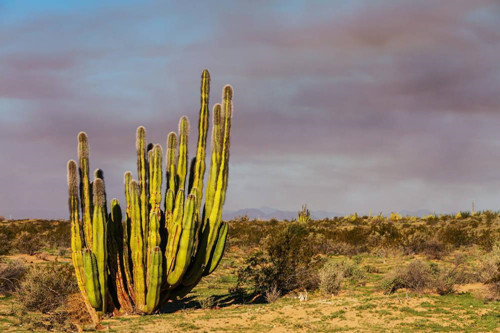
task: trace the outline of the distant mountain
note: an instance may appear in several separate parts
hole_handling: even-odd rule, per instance
[[[285,220],[283,219],[291,220],[297,218],[298,211],[286,211],[264,206],[260,208],[248,208],[231,211],[223,211],[223,219],[228,220],[247,215],[251,219],[269,220],[270,219]],[[330,218],[340,216],[345,216],[345,214],[321,210],[311,211],[311,219],[319,219]],[[422,217],[435,213],[426,209],[413,210],[415,211],[407,210],[398,211],[402,216],[413,216]],[[372,215],[378,215],[373,212]],[[368,214],[358,214],[361,215],[366,215]],[[389,213],[383,215],[389,215]]]
[[[298,211],[288,211],[280,210],[269,207],[262,207],[258,209],[256,208],[247,208],[234,211],[223,211],[223,219],[228,220],[247,215],[251,219],[257,219],[264,220],[275,219],[282,220],[286,219],[289,220],[297,218]],[[322,219],[328,217],[342,216],[344,215],[336,212],[329,212],[319,210],[321,211],[311,211],[311,218],[316,219]]]

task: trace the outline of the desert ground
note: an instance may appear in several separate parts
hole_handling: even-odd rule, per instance
[[[484,212],[466,216],[434,216],[423,218],[399,217],[361,217],[356,215],[328,220],[301,223],[290,221],[252,221],[245,217],[230,222],[230,234],[224,257],[216,271],[207,277],[184,299],[169,303],[158,313],[150,316],[120,315],[105,318],[98,329],[111,332],[158,332],[162,331],[233,332],[336,332],[499,332],[500,308],[498,293],[498,274],[500,259],[499,234],[500,218],[497,213]],[[89,320],[75,284],[59,291],[60,284],[71,285],[72,271],[68,221],[21,220],[1,222],[1,265],[0,332],[91,331],[95,329]],[[52,281],[37,287],[37,282],[46,274]],[[16,267],[20,272],[9,275],[8,267]]]

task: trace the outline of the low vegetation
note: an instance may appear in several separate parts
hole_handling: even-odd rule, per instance
[[[181,331],[199,330],[258,331],[280,328],[289,331],[328,331],[332,329],[343,331],[494,331],[498,328],[500,303],[500,216],[492,212],[473,214],[462,212],[460,217],[452,216],[419,218],[399,217],[388,218],[355,216],[303,223],[287,221],[253,221],[247,218],[229,222],[230,226],[226,253],[219,269],[205,279],[182,301],[171,302],[161,309],[161,315],[149,317],[147,321],[132,317],[105,318],[102,325],[119,332],[164,330]],[[0,225],[0,247],[0,295],[0,331],[75,331],[92,326],[76,287],[68,243],[69,225],[66,221],[3,221]],[[29,252],[17,240],[20,236],[37,240],[40,244],[37,250]]]

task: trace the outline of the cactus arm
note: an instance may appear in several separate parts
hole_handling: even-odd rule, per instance
[[[188,152],[188,145],[189,125],[189,121],[186,116],[182,116],[179,122],[179,143],[177,163],[177,174],[178,188],[185,188],[186,178],[187,174]]]
[[[189,177],[188,188],[188,192],[186,193],[191,193],[191,191],[193,187],[195,175],[196,159],[196,157],[193,157],[191,160],[189,168]]]
[[[160,230],[160,225],[162,213],[160,208],[161,198],[162,176],[162,150],[160,145],[155,145],[153,149],[150,152],[150,158],[149,162],[150,168],[150,208],[151,206],[149,221],[149,230],[147,246],[147,266],[149,270],[151,263],[151,256],[153,253],[152,249],[161,245]]]
[[[148,237],[147,236],[149,211],[148,193],[149,195],[148,180],[147,152],[146,133],[145,128],[141,126],[137,128],[136,138],[137,164],[138,172],[140,204],[141,228],[141,233],[144,238]],[[145,243],[143,251],[145,251]]]
[[[194,169],[194,174],[193,187],[198,189],[196,195],[197,201],[198,203],[196,209],[197,213],[200,209],[202,200],[203,180],[205,172],[205,167],[206,145],[208,129],[209,108],[210,76],[209,72],[205,69],[202,74],[201,81],[201,86],[200,90],[201,94],[201,103],[199,115],[198,132],[198,137],[197,150]],[[188,191],[192,191],[190,187]]]
[[[160,247],[157,246],[152,249],[151,258],[151,263],[148,269],[148,287],[146,300],[145,313],[152,313],[155,309],[159,303],[161,297],[160,293],[162,282],[162,259],[163,255]]]
[[[122,260],[124,273],[125,274],[128,292],[133,302],[135,302],[135,291],[134,293],[131,265],[130,242],[131,218],[131,214],[130,212],[131,206],[130,183],[132,179],[132,173],[128,170],[124,175],[125,190],[126,204],[126,215],[122,222],[123,240],[123,256]]]
[[[184,190],[180,189],[177,194],[176,199],[175,206],[172,218],[173,222],[168,237],[167,245],[165,253],[166,259],[166,273],[168,274],[173,269],[173,265],[175,261],[179,241],[182,230],[182,221],[184,213]]]
[[[222,222],[220,227],[218,236],[217,241],[214,248],[212,256],[205,270],[204,275],[210,274],[216,269],[222,258],[225,249],[226,241],[228,230],[228,222]]]
[[[77,166],[75,161],[71,160],[67,163],[68,175],[68,182],[69,206],[71,226],[71,244],[72,252],[78,252],[82,250],[82,228],[79,217],[79,203],[77,181]]]
[[[166,193],[165,202],[165,229],[166,227],[168,233],[170,232],[173,222],[174,201],[175,196],[173,190],[169,189],[168,189]]]
[[[90,304],[97,309],[101,308],[102,304],[102,300],[99,283],[98,264],[95,255],[88,249],[83,250],[83,257],[85,277],[85,286]]]
[[[166,179],[167,183],[166,190],[170,190],[173,192],[174,196],[178,189],[178,185],[176,179],[176,167],[177,163],[176,159],[177,153],[177,136],[175,132],[170,132],[168,136],[167,142],[166,163]]]
[[[190,194],[187,199],[182,224],[182,229],[179,240],[179,243],[173,269],[167,274],[167,281],[170,286],[174,287],[179,284],[190,263],[193,249],[194,239],[195,212],[196,206],[196,197],[194,194]]]
[[[85,277],[84,264],[82,254],[82,232],[83,234],[81,222],[79,218],[79,204],[77,178],[77,165],[75,161],[71,160],[67,163],[68,175],[68,183],[69,205],[71,228],[71,238],[72,258],[72,262],[75,269],[75,274],[79,288],[83,296],[85,302],[88,308],[89,300],[85,285],[86,282]]]
[[[134,288],[136,307],[139,311],[143,311],[145,302],[145,278],[144,257],[143,253],[144,243],[142,235],[141,226],[140,200],[139,195],[139,187],[136,181],[132,180],[130,183],[130,191],[131,207],[130,211],[131,219],[131,226],[130,245],[133,268],[133,276]]]
[[[80,191],[82,211],[82,216],[84,233],[86,245],[91,248],[92,244],[92,205],[89,175],[89,151],[87,134],[81,131],[78,135],[78,155],[80,178]]]
[[[224,133],[220,167],[217,179],[217,185],[212,208],[208,221],[209,225],[209,230],[207,248],[204,264],[207,265],[211,255],[212,249],[215,243],[218,229],[221,222],[222,212],[222,207],[224,203],[226,194],[228,174],[229,162],[230,131],[231,129],[232,105],[232,99],[233,91],[231,85],[226,85],[223,90],[223,103],[224,129]]]
[[[117,199],[113,199],[111,202],[111,212],[108,221],[109,221],[108,232],[108,246],[109,252],[108,259],[108,265],[112,284],[116,293],[116,297],[121,311],[125,311],[127,313],[131,313],[133,309],[131,300],[128,294],[126,283],[126,279],[123,268],[123,242],[122,219],[121,209]]]
[[[209,239],[213,229],[217,228],[216,223],[209,219],[212,213],[216,196],[221,194],[217,190],[217,186],[224,181],[224,172],[220,177],[222,166],[225,161],[223,158],[225,138],[226,116],[222,122],[222,106],[219,104],[215,104],[213,112],[212,147],[212,154],[207,191],[205,202],[205,208],[203,212],[202,225],[199,231],[199,240],[197,252],[193,262],[183,279],[183,284],[187,286],[197,283],[201,277],[207,265],[211,255],[213,246],[210,246]],[[223,98],[232,96],[224,92]],[[227,172],[228,169],[222,169]],[[228,138],[230,133],[228,132]]]
[[[213,118],[212,141],[212,152],[211,161],[207,186],[206,192],[205,207],[205,216],[210,216],[213,205],[214,198],[216,191],[217,181],[217,177],[219,172],[222,149],[222,137],[221,114],[221,104],[215,104],[213,110]],[[204,217],[204,223],[206,220]]]
[[[107,285],[107,248],[106,225],[105,205],[104,188],[104,183],[102,179],[98,178],[94,180],[93,190],[94,190],[93,198],[94,196],[94,212],[92,226],[93,224],[93,237],[92,252],[96,257],[99,279],[99,283],[102,299],[102,306],[100,307],[103,313],[106,313]]]

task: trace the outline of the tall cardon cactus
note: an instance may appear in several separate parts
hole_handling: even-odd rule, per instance
[[[223,255],[228,229],[228,224],[222,221],[222,209],[226,195],[228,176],[233,89],[227,84],[223,89],[222,102],[214,106],[212,116],[212,150],[207,184],[204,192],[205,162],[209,121],[209,98],[210,76],[206,69],[201,77],[201,106],[199,115],[197,148],[195,156],[189,162],[188,153],[189,119],[185,116],[180,118],[178,134],[171,132],[167,137],[165,158],[166,172],[163,171],[163,151],[161,145],[147,143],[145,127],[138,127],[136,135],[137,165],[137,180],[129,170],[124,174],[126,209],[123,215],[118,200],[113,199],[108,210],[103,172],[97,169],[91,182],[89,174],[89,152],[87,135],[82,131],[78,136],[78,163],[72,160],[68,162],[69,210],[70,211],[72,256],[78,284],[88,309],[97,321],[102,314],[114,312],[151,314],[171,299],[182,297],[194,288],[202,277],[214,271]],[[166,183],[163,197],[162,183]]]

